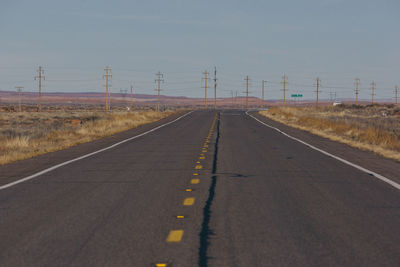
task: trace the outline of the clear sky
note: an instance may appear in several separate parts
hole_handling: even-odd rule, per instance
[[[24,86],[26,91],[36,91],[38,85],[32,80],[39,65],[44,67],[47,80],[44,90],[48,92],[62,91],[104,92],[104,82],[102,78],[106,64],[113,69],[113,93],[127,88],[132,80],[138,93],[154,93],[155,72],[160,71],[165,74],[164,95],[203,96],[204,91],[201,87],[201,73],[216,66],[218,71],[219,96],[230,96],[232,91],[242,94],[245,89],[243,79],[249,74],[252,95],[260,96],[262,79],[267,80],[266,98],[281,98],[282,76],[287,73],[289,93],[302,93],[307,98],[314,98],[315,77],[321,77],[322,97],[329,98],[329,92],[336,92],[338,97],[353,97],[354,78],[359,77],[361,81],[361,98],[370,99],[370,83],[375,79],[377,98],[392,98],[395,84],[400,84],[400,0],[256,0],[250,1],[224,0],[204,1],[180,0],[107,1],[99,0],[71,0],[67,1],[47,0],[0,0],[0,90],[14,90],[14,86]]]

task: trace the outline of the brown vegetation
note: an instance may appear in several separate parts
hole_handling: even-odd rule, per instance
[[[347,105],[341,105],[336,107],[323,107],[319,108],[307,107],[274,107],[259,113],[265,116],[277,121],[309,132],[365,150],[369,150],[386,157],[395,159],[400,161],[400,108],[392,105],[369,105],[365,106]]]
[[[59,111],[51,112],[31,113],[27,112],[17,113],[0,113],[0,164],[3,164],[66,148],[78,144],[90,141],[136,127],[140,125],[156,121],[171,115],[173,111],[158,112],[154,111],[114,112],[110,113],[100,112],[73,111],[67,112]]]

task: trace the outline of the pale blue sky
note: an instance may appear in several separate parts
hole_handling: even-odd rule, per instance
[[[113,72],[113,93],[129,86],[129,81],[133,81],[139,93],[153,93],[155,74],[158,70],[165,74],[164,95],[204,96],[201,87],[201,72],[218,66],[219,96],[230,96],[232,91],[244,92],[243,79],[248,74],[252,80],[251,90],[255,96],[260,96],[260,80],[268,80],[266,98],[281,98],[281,78],[284,72],[288,77],[290,93],[302,92],[306,98],[313,98],[315,79],[318,75],[322,81],[322,97],[329,98],[329,92],[337,92],[339,97],[353,97],[354,78],[358,76],[361,80],[361,98],[369,99],[371,81],[376,80],[378,98],[392,98],[394,84],[400,84],[400,0],[303,0],[257,1],[217,0],[211,1],[171,0],[121,1],[85,0],[57,1],[0,0],[0,90],[13,90],[14,86],[21,85],[28,91],[36,91],[36,86],[33,77],[38,66],[44,66],[46,76],[45,91],[104,91],[102,76],[105,65],[111,65]]]

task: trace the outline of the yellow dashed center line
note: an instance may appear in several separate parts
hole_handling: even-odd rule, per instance
[[[199,184],[200,180],[201,179],[191,179],[191,184]]]
[[[186,192],[192,192],[192,189],[188,188],[187,190],[186,188]]]
[[[184,231],[182,230],[171,230],[166,240],[168,242],[180,242],[182,238]]]
[[[200,174],[196,173],[193,173],[194,176],[198,176]]]
[[[183,215],[179,215],[178,214],[177,219],[183,219],[185,217]]]
[[[163,263],[158,263],[154,266],[159,267],[167,267],[167,264]]]
[[[200,157],[198,158],[202,160],[206,158],[204,156],[200,156],[202,157]]]
[[[195,198],[193,197],[189,197],[191,198],[185,198],[183,202],[183,205],[186,206],[190,206],[194,204],[195,200]]]
[[[196,165],[195,169],[199,170],[202,169],[202,165]]]

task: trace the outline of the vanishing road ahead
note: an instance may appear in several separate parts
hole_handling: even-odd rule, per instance
[[[400,182],[400,164],[393,161],[278,124],[253,113],[226,111],[195,111],[180,117],[183,113],[161,121],[93,142],[50,154],[0,167],[0,266],[184,266],[400,266],[400,190],[396,187]],[[255,119],[251,114],[267,124],[276,127],[300,140],[295,140]],[[138,135],[139,136],[113,147],[111,145]],[[110,148],[85,157],[80,157],[107,147]],[[379,174],[393,182],[378,179]],[[298,141],[304,141],[316,147],[311,147]],[[327,155],[325,151],[341,158]],[[358,165],[369,170],[359,170]],[[43,173],[28,177],[46,169]]]

